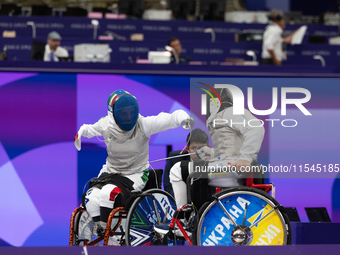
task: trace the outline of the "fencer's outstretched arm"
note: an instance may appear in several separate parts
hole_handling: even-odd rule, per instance
[[[151,116],[143,118],[141,123],[145,134],[148,138],[149,137],[154,134],[181,126],[181,123],[190,117],[185,111],[181,110],[177,110],[172,113],[173,114],[165,113],[161,113],[156,116]]]
[[[78,131],[76,136],[74,140],[75,146],[79,152],[81,149],[81,139],[82,135],[84,137],[91,138],[95,136],[102,136],[103,134],[102,122],[107,122],[107,117],[104,117],[94,124],[86,124],[82,125]]]

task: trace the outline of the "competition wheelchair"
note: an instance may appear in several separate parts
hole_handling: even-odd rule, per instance
[[[177,240],[174,229],[178,228],[182,236],[181,240],[186,240],[189,245],[209,246],[260,245],[286,245],[291,244],[291,229],[289,219],[284,209],[275,199],[275,186],[272,184],[265,184],[263,172],[259,171],[260,172],[248,173],[243,181],[246,186],[240,186],[232,188],[221,189],[208,186],[208,179],[206,174],[202,179],[202,173],[196,172],[187,175],[187,191],[189,204],[183,206],[176,211],[170,225],[169,236]],[[181,213],[186,214],[188,219],[186,224],[179,220]],[[191,236],[188,235],[188,229],[191,234]],[[272,196],[267,193],[272,192]]]
[[[126,202],[124,207],[118,207],[113,209],[110,214],[107,223],[107,227],[103,236],[95,236],[93,229],[95,224],[83,205],[73,211],[71,218],[70,227],[69,246],[119,246],[123,245],[132,246],[143,246],[161,244],[159,239],[156,238],[156,234],[153,229],[154,225],[170,222],[176,209],[175,200],[170,194],[161,189],[162,176],[163,170],[159,169],[153,170],[149,170],[149,179],[145,187],[142,192],[135,192]],[[173,246],[175,241],[170,240],[165,244]]]
[[[95,245],[112,246],[124,245],[131,246],[162,245],[183,245],[185,241],[190,245],[214,246],[221,245],[227,246],[234,245],[286,245],[291,243],[291,229],[289,220],[283,208],[274,198],[275,188],[274,184],[264,184],[264,178],[254,173],[248,174],[246,178],[246,186],[223,189],[208,187],[207,178],[203,178],[197,173],[193,173],[187,176],[188,199],[189,203],[178,209],[172,196],[160,188],[162,170],[150,171],[148,182],[142,193],[136,193],[128,199],[124,207],[114,208],[109,216],[105,235],[98,237],[93,234],[94,223],[84,207],[79,207],[72,213],[69,246],[80,245],[91,246]],[[153,227],[158,224],[170,224],[169,232],[164,235],[157,233]],[[187,219],[185,224],[180,219],[184,215]],[[187,234],[189,229],[191,235]],[[269,195],[270,190],[273,196]],[[179,230],[181,235],[177,234]]]

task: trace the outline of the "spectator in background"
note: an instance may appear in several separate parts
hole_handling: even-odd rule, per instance
[[[60,46],[61,37],[60,34],[54,31],[52,33],[51,31],[48,35],[47,43],[45,47],[44,58],[43,60],[46,61],[54,62],[55,61],[59,61],[59,58],[65,58],[69,57],[68,51],[64,48]]]
[[[265,29],[263,36],[262,52],[261,55],[262,59],[261,64],[280,65],[282,64],[283,55],[282,44],[283,42],[290,43],[296,31],[287,37],[282,39],[282,33],[285,27],[285,22],[283,17],[283,13],[281,10],[273,9],[270,13],[268,17],[270,21],[269,25]]]
[[[163,179],[164,190],[174,196],[174,192],[172,186],[170,182],[170,170],[176,163],[180,162],[185,161],[189,162],[190,160],[194,161],[198,160],[196,154],[188,155],[185,154],[191,153],[195,153],[198,146],[209,146],[209,139],[207,134],[203,130],[199,129],[194,129],[187,135],[186,142],[185,150],[179,151],[181,150],[169,152],[169,157],[181,155],[186,155],[182,157],[172,158],[168,159],[165,168]],[[177,170],[182,167],[180,164],[177,164]],[[186,179],[181,179],[185,182],[186,182]]]
[[[175,37],[173,37],[168,41],[168,45],[172,48],[173,48],[177,55],[179,59],[179,63],[187,63],[193,60],[181,54],[182,47],[181,43],[179,39]],[[173,53],[172,52],[171,63],[176,63],[176,59]]]

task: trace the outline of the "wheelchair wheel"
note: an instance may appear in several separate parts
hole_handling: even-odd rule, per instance
[[[159,189],[152,189],[147,191],[146,191],[136,198],[136,199],[132,204],[127,217],[126,228],[126,245],[131,246],[165,245],[175,245],[174,240],[168,240],[167,236],[159,236],[152,228],[157,224],[170,223],[173,215],[176,210],[176,207],[174,199],[171,195],[164,191]]]
[[[258,189],[246,187],[237,187],[221,191],[213,196],[213,200],[204,204],[200,210],[197,225],[193,232],[193,243],[197,245],[209,246],[226,245],[285,245],[291,243],[291,230],[289,220],[283,208],[276,200],[266,193]]]
[[[83,246],[84,244],[84,240],[87,240],[88,243],[92,241],[93,241],[93,237],[92,232],[94,225],[94,223],[87,211],[81,211],[77,213],[75,217],[74,232],[73,246]]]
[[[121,237],[119,236],[110,236],[107,245],[106,243],[105,245],[103,240],[90,244],[91,242],[95,241],[99,237],[93,234],[93,229],[95,225],[95,224],[90,216],[86,210],[82,211],[79,211],[76,215],[74,221],[74,227],[73,242],[71,246],[84,246],[84,241],[86,240],[87,245],[93,245],[98,246],[102,245],[113,246],[118,246],[119,244],[117,240]],[[118,219],[113,219],[111,223],[111,228],[112,230],[118,221]]]

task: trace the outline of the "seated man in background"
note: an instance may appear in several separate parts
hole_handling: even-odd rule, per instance
[[[173,48],[178,57],[179,61],[179,63],[187,63],[193,60],[181,54],[182,48],[182,47],[181,43],[179,39],[175,37],[173,37],[168,41],[168,45],[172,48]],[[171,58],[171,63],[176,63],[176,55],[175,57],[173,52]]]
[[[207,134],[203,130],[199,129],[193,129],[188,135],[186,140],[187,142],[187,151],[191,154],[190,157],[185,157],[176,158],[177,162],[171,167],[169,161],[167,162],[166,169],[164,175],[164,187],[168,189],[170,188],[175,197],[176,203],[178,208],[187,203],[187,191],[186,180],[190,173],[190,169],[189,165],[196,161],[199,161],[196,154],[197,149],[204,146],[209,147],[209,139]],[[155,231],[161,234],[166,234],[169,230],[169,224],[161,224],[155,226]],[[165,182],[166,178],[169,180],[169,176],[171,184]],[[176,230],[176,234],[181,235],[180,231]],[[170,166],[171,168],[169,172]],[[186,233],[190,234],[189,232]]]
[[[282,39],[282,33],[285,28],[285,23],[282,10],[272,9],[268,17],[270,21],[269,25],[265,29],[263,36],[262,52],[261,55],[262,59],[261,64],[277,65],[281,65],[284,58],[283,56],[282,43],[290,43],[296,31],[287,37]]]
[[[169,153],[169,157],[171,157],[179,155],[183,155],[190,153],[195,153],[196,151],[197,146],[207,146],[209,143],[208,137],[205,133],[205,132],[199,129],[194,129],[196,130],[193,130],[187,135],[186,142],[185,150],[179,151],[181,150],[175,151],[173,151]],[[165,168],[163,179],[164,190],[171,194],[173,196],[174,196],[174,192],[172,186],[170,182],[170,171],[172,167],[176,164],[179,166],[177,163],[183,161],[195,160],[197,159],[196,155],[186,155],[186,156],[168,159]]]
[[[43,60],[45,61],[52,62],[59,61],[59,58],[65,58],[69,57],[69,55],[68,51],[64,48],[60,46],[61,37],[60,34],[54,31],[53,31],[48,34],[48,36],[47,43],[45,47],[44,57]]]
[[[170,157],[170,159],[168,159],[165,168],[163,178],[163,182],[164,190],[166,191],[173,196],[174,196],[172,185],[170,182],[170,170],[174,164],[175,165],[178,161],[179,162],[183,160],[190,160],[190,156],[185,154],[189,154],[188,153],[187,149],[183,149],[185,150],[181,150],[171,151],[168,156]],[[183,157],[172,158],[171,157],[177,156],[179,155],[183,155]]]
[[[181,162],[177,162],[170,170],[170,181],[173,187],[176,203],[178,208],[183,205],[187,204],[186,181],[185,175],[186,177],[189,174],[188,161],[182,160]],[[199,129],[194,129],[188,134],[187,139],[187,149],[189,153],[196,153],[197,148],[202,147],[209,147],[209,139],[207,134],[203,130]],[[197,161],[198,159],[196,154],[190,155],[191,162]],[[186,163],[186,166],[183,165]]]

